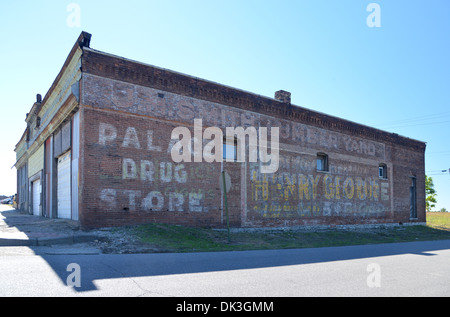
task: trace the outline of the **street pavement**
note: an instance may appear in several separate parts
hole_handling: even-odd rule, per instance
[[[221,297],[279,297],[322,296],[410,296],[414,297],[431,296],[450,296],[450,240],[304,249],[200,253],[104,254],[99,250],[79,243],[78,238],[84,234],[91,239],[96,238],[94,234],[81,232],[74,223],[31,216],[4,210],[0,212],[0,240],[3,244],[0,248],[0,296],[46,296],[50,297],[75,296]]]
[[[201,253],[117,254],[99,254],[93,255],[71,254],[50,254],[34,252],[35,247],[0,247],[0,296],[103,296],[196,297],[275,297],[332,296],[397,297],[450,296],[450,240],[440,241],[401,243],[306,249]]]

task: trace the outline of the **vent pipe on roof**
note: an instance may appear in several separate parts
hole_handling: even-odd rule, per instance
[[[89,48],[90,46],[91,34],[87,32],[83,31],[82,32],[79,38],[78,43],[80,47],[80,48],[87,47]]]
[[[275,99],[279,101],[290,105],[291,103],[291,93],[283,90],[280,90],[275,92]]]

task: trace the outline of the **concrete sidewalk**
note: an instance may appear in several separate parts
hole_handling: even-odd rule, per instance
[[[94,231],[90,232],[81,231],[77,222],[72,220],[58,219],[52,219],[26,214],[18,211],[7,205],[0,205],[0,246],[40,246],[60,244],[69,244],[89,242],[99,239],[98,233]]]

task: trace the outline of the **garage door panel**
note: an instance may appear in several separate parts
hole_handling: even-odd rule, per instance
[[[70,151],[58,158],[58,164],[57,171],[58,175],[57,196],[58,206],[57,207],[58,214],[58,218],[71,219],[71,163],[71,155]]]
[[[39,211],[40,203],[40,197],[41,191],[40,186],[41,188],[40,181],[41,180],[37,180],[32,183],[32,201],[33,215],[38,216],[40,215],[40,209]]]

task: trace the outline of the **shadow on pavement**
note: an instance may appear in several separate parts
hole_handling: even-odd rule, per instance
[[[221,252],[207,253],[190,253],[120,254],[78,255],[41,255],[65,283],[70,273],[66,269],[71,262],[79,265],[81,270],[81,288],[73,288],[79,292],[96,290],[93,281],[101,279],[110,279],[130,277],[158,276],[178,274],[186,274],[233,270],[253,269],[319,263],[406,254],[414,254],[426,256],[432,256],[433,251],[450,249],[450,240],[440,240],[442,241],[399,243],[359,246],[331,247],[308,249],[301,249]]]
[[[96,237],[92,234],[79,230],[79,225],[77,221],[62,219],[51,219],[39,216],[35,216],[24,213],[8,207],[7,205],[0,205],[0,246],[31,246],[80,242],[92,240]]]
[[[96,290],[95,280],[131,277],[158,276],[178,274],[185,274],[232,270],[253,269],[349,260],[406,254],[414,254],[426,256],[434,256],[433,251],[450,249],[450,240],[441,240],[437,241],[428,241],[350,246],[303,249],[266,250],[256,251],[242,251],[199,253],[163,253],[141,254],[99,254],[93,255],[71,254],[52,255],[44,253],[40,254],[39,246],[29,246],[48,263],[64,284],[73,270],[69,270],[69,264],[76,263],[80,269],[81,287],[74,287],[75,291],[82,292]],[[36,225],[47,226],[49,233],[57,233],[57,228],[73,230],[72,224],[68,222],[42,218],[30,219],[30,216],[9,211],[0,213],[6,225],[14,225],[23,232],[31,235],[30,226]],[[8,230],[13,228],[2,228]]]

